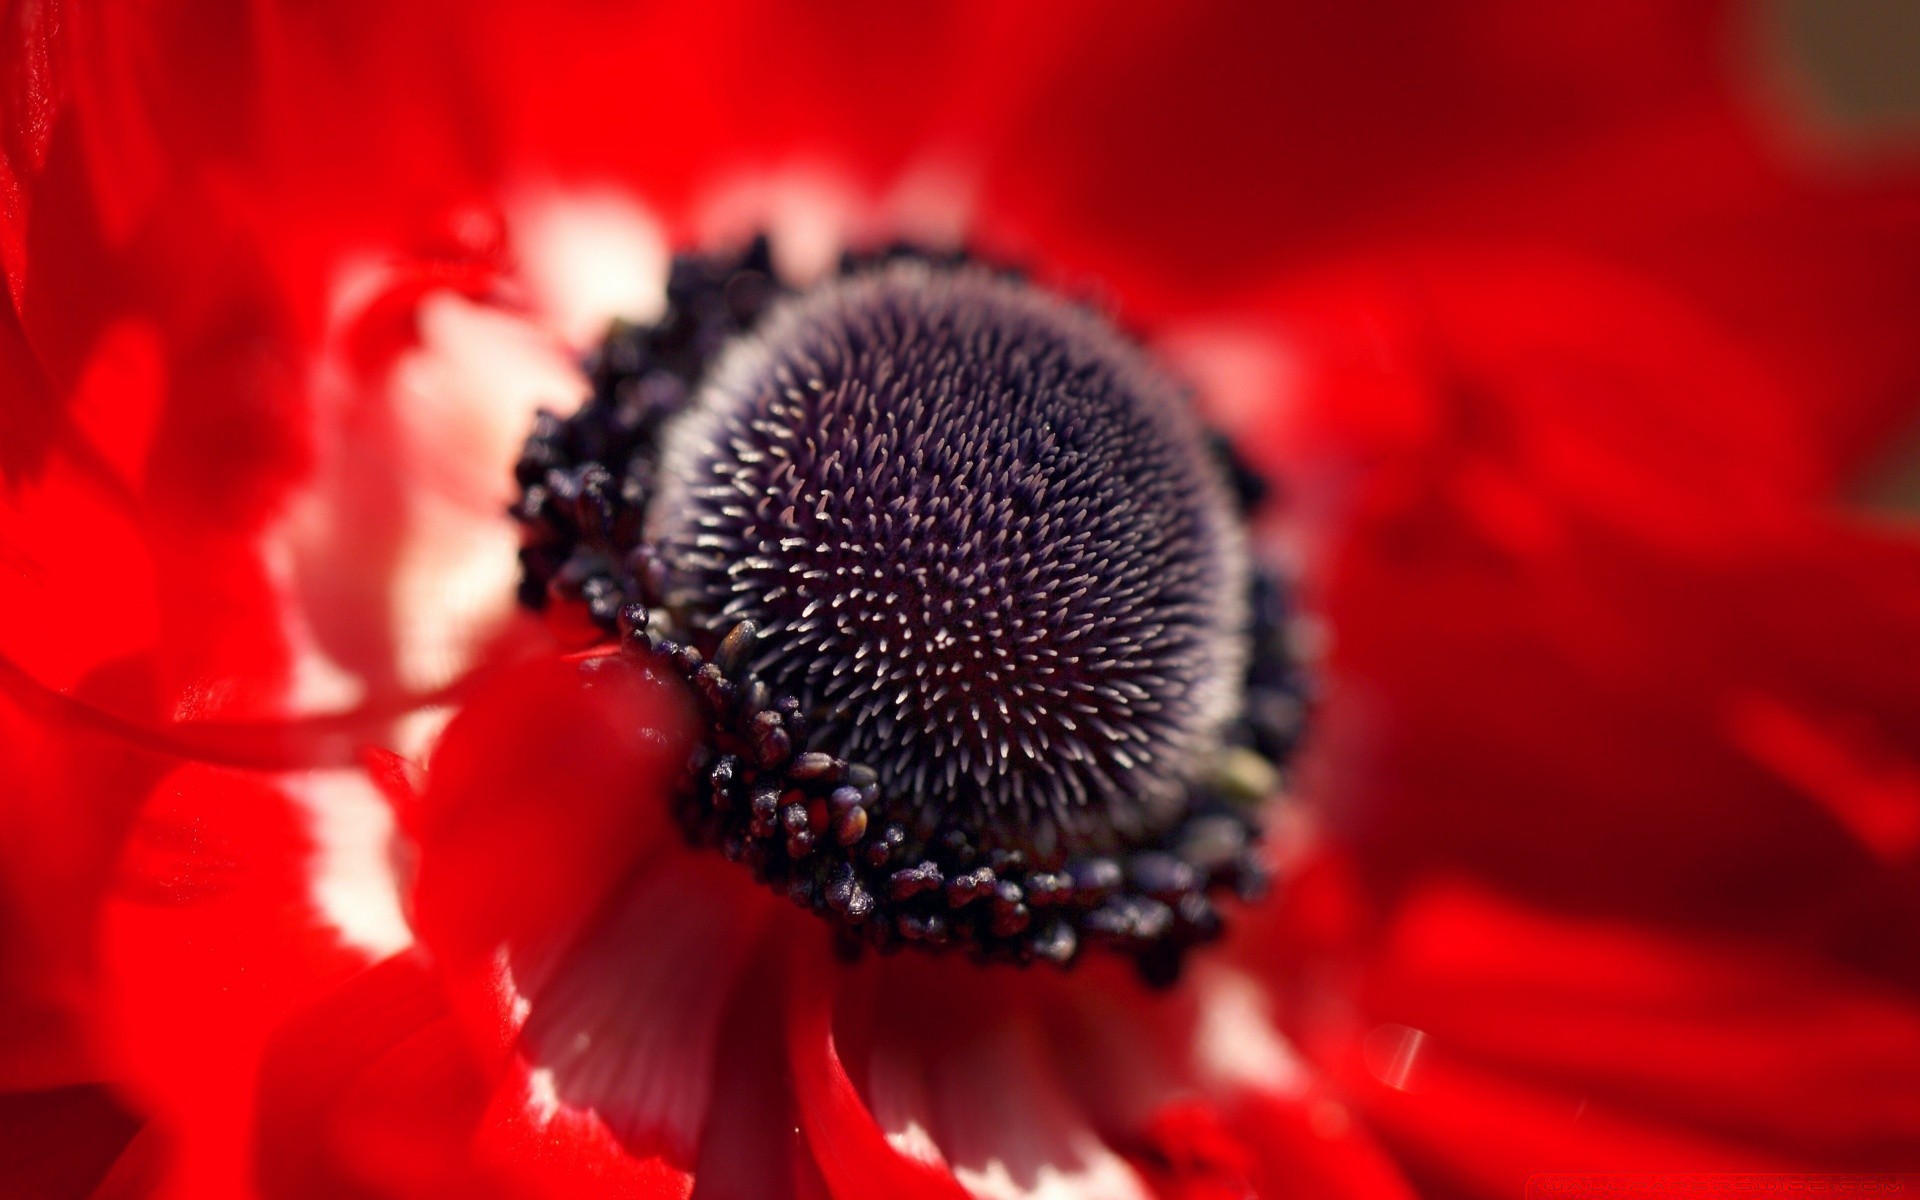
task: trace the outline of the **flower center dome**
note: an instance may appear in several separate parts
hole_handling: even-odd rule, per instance
[[[913,798],[908,825],[961,827],[982,844],[1055,859],[1061,852],[1111,848],[1169,826],[1238,704],[1246,662],[1246,568],[1240,522],[1222,473],[1175,385],[1099,318],[1002,276],[905,260],[826,284],[783,304],[723,355],[693,405],[663,433],[660,486],[647,513],[647,531],[668,566],[667,607],[722,633],[744,619],[758,627],[747,663],[775,692],[795,695],[814,722],[815,747],[874,768],[883,795]]]
[[[574,415],[541,414],[517,464],[524,605],[581,611],[647,670],[684,681],[706,724],[679,790],[675,813],[690,842],[717,850],[832,923],[848,947],[965,949],[986,961],[1071,963],[1090,945],[1129,955],[1151,981],[1171,981],[1187,951],[1219,935],[1218,891],[1260,892],[1256,811],[1293,747],[1305,689],[1289,648],[1284,586],[1248,553],[1242,525],[1261,488],[1194,420],[1177,385],[1103,318],[1004,274],[906,249],[848,262],[838,276],[799,292],[780,281],[763,240],[740,256],[685,254],[674,262],[664,315],[649,325],[616,325],[586,365],[594,392]]]

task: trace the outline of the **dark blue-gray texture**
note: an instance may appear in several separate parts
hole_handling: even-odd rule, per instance
[[[648,508],[647,532],[669,565],[668,607],[715,631],[751,619],[761,630],[748,662],[776,694],[795,694],[816,716],[814,746],[877,770],[883,796],[915,806],[889,816],[925,830],[960,827],[981,843],[1048,857],[1133,843],[1180,818],[1191,785],[1238,705],[1246,668],[1247,566],[1238,510],[1177,386],[1096,315],[984,270],[905,260],[817,287],[780,305],[724,353],[693,406],[663,432],[661,487]]]

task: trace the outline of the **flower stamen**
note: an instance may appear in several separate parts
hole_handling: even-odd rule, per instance
[[[519,465],[524,604],[576,604],[634,655],[688,684],[710,725],[679,794],[685,831],[832,920],[850,946],[965,948],[990,961],[1070,963],[1090,944],[1124,952],[1154,981],[1171,980],[1185,951],[1219,935],[1215,892],[1263,890],[1253,809],[1295,737],[1302,683],[1286,646],[1283,590],[1246,555],[1243,523],[1261,485],[1205,439],[1175,385],[1104,321],[1003,274],[900,250],[849,263],[839,278],[795,295],[776,277],[764,240],[737,258],[686,255],[675,263],[666,315],[652,327],[617,326],[589,365],[595,396],[572,418],[543,413]]]

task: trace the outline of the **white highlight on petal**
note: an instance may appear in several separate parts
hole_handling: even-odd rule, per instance
[[[337,337],[363,315],[393,283],[396,268],[380,255],[365,251],[343,255],[335,269],[328,297],[326,326],[329,338]]]
[[[486,640],[514,611],[517,532],[503,511],[514,495],[512,467],[538,407],[572,410],[588,386],[558,337],[523,317],[440,291],[424,297],[415,307],[419,344],[398,354],[379,381],[371,384],[347,356],[349,342],[365,310],[410,281],[403,266],[371,255],[348,261],[336,278],[330,305],[329,350],[315,364],[310,386],[314,401],[318,469],[268,537],[304,629],[372,693],[431,692],[465,673]],[[310,697],[325,680],[316,676],[301,684]]]
[[[1301,1094],[1307,1089],[1308,1071],[1273,1023],[1266,995],[1256,981],[1235,969],[1212,963],[1197,965],[1191,983],[1196,995],[1195,1066],[1202,1080],[1216,1088],[1242,1087],[1270,1093]]]
[[[545,1068],[535,1068],[528,1073],[528,1101],[529,1115],[536,1124],[543,1126],[551,1122],[559,1113],[562,1106],[552,1071]]]
[[[956,1179],[981,1200],[1145,1200],[1150,1194],[1133,1170],[1098,1135],[1053,1070],[1049,1049],[1034,1022],[1024,1015],[1010,1015],[1004,1020],[989,1021],[971,1044],[948,1047],[934,1068],[942,1143]]]
[[[391,856],[395,825],[388,805],[364,774],[355,770],[311,771],[295,781],[288,790],[305,809],[315,846],[310,885],[315,906],[338,930],[343,941],[376,957],[385,957],[413,944],[415,938],[403,914],[398,881]]]
[[[415,709],[397,720],[392,736],[391,748],[404,757],[416,763],[424,763],[444,730],[458,710],[453,705],[432,705]]]
[[[547,324],[573,347],[584,349],[599,340],[612,320],[653,321],[663,312],[670,256],[665,232],[656,218],[629,195],[611,188],[564,191],[552,188],[528,189],[509,209],[509,226],[521,276]]]
[[[335,929],[344,943],[379,959],[412,945],[416,939],[405,918],[392,855],[395,828],[390,806],[363,772],[351,769],[312,771],[290,777],[286,792],[304,810],[314,847],[309,870],[309,890],[316,909]],[[291,532],[298,527],[283,523],[272,528],[262,541],[262,555],[281,599],[282,624],[292,660],[286,707],[295,716],[347,711],[364,699],[365,687],[359,678],[346,672],[320,648],[298,596],[293,576],[297,542]]]
[[[936,1166],[945,1166],[945,1160],[931,1132],[933,1105],[924,1065],[910,1046],[897,1042],[887,1042],[884,1049],[872,1055],[868,1073],[868,1107],[891,1146],[903,1156]]]
[[[1400,1091],[1414,1091],[1417,1065],[1427,1048],[1428,1036],[1424,1031],[1399,1024],[1384,1024],[1370,1031],[1362,1041],[1362,1057],[1367,1068],[1382,1084]]]
[[[494,961],[497,987],[507,1006],[509,1027],[516,1034],[524,1025],[531,1012],[531,1002],[518,981],[511,950],[504,945],[495,952]]]
[[[571,412],[583,397],[587,383],[552,336],[521,319],[446,292],[423,299],[419,312],[422,345],[397,364],[389,385],[403,440],[409,526],[405,546],[391,574],[389,595],[396,635],[396,675],[407,686],[425,691],[446,684],[470,666],[478,639],[513,613],[518,572],[518,533],[503,513],[513,494],[512,466],[539,407]]]
[[[632,884],[609,915],[544,969],[536,966],[521,982],[533,1001],[520,1040],[530,1066],[550,1072],[555,1096],[569,1108],[593,1112],[628,1146],[660,1145],[690,1160],[697,1148],[708,1110],[721,1017],[759,929],[722,900],[733,881],[714,874],[737,870],[729,864],[676,854]]]
[[[804,287],[834,271],[843,249],[903,239],[937,250],[962,246],[973,222],[979,188],[978,172],[957,156],[930,157],[903,172],[883,196],[866,192],[843,173],[823,163],[797,163],[772,171],[747,173],[722,181],[698,204],[697,233],[703,246],[739,245],[760,232],[769,236],[776,267],[788,281]]]

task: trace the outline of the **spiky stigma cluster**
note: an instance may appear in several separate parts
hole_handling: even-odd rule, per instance
[[[851,944],[965,947],[994,960],[1071,962],[1087,943],[1131,953],[1151,978],[1171,978],[1185,949],[1218,934],[1214,888],[1259,889],[1251,808],[1292,743],[1302,691],[1286,647],[1279,588],[1248,561],[1241,527],[1254,485],[1195,424],[1177,387],[1106,321],[1001,273],[904,252],[848,263],[840,276],[795,295],[778,281],[761,244],[739,260],[689,256],[676,263],[666,316],[653,327],[616,329],[591,365],[596,395],[571,419],[543,415],[520,465],[526,603],[576,602],[638,655],[689,682],[712,722],[679,806],[685,828],[836,921]]]
[[[662,480],[646,529],[668,564],[667,606],[714,632],[751,620],[758,630],[747,663],[776,692],[795,695],[814,717],[822,749],[875,768],[884,795],[913,798],[900,814],[922,835],[948,824],[983,845],[1056,861],[1064,851],[1105,850],[1166,828],[1234,707],[1245,662],[1246,571],[1239,522],[1223,479],[1174,387],[1102,322],[1002,276],[905,260],[822,286],[783,306],[721,359],[695,405],[665,433]]]

